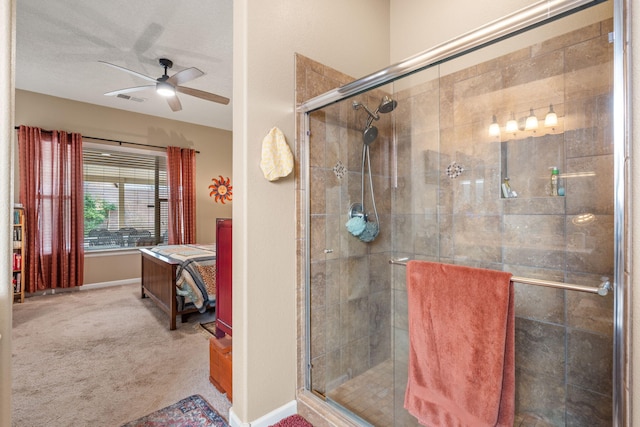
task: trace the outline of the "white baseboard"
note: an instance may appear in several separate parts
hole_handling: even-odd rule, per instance
[[[85,290],[89,290],[123,285],[131,285],[140,283],[140,278],[133,278],[131,279],[127,279],[114,281],[93,283],[70,288],[58,288],[48,289],[31,293],[25,293],[25,297],[52,295],[58,293],[73,292]]]
[[[229,413],[229,423],[230,427],[268,427],[287,417],[297,413],[297,401],[294,400],[249,423],[243,423],[231,407]]]
[[[250,423],[242,423],[240,419],[235,413],[233,409],[233,407],[231,407],[229,411],[229,423],[230,427],[250,427]]]
[[[81,290],[89,290],[102,288],[114,286],[126,285],[139,284],[140,282],[140,278],[130,278],[132,279],[115,280],[117,281],[100,282],[82,285],[78,288]]]

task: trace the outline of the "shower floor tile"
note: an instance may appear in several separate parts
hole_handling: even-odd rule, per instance
[[[394,399],[393,390],[394,380],[392,359],[378,365],[364,373],[342,384],[335,389],[327,393],[328,397],[361,418],[378,427],[400,426],[405,427],[419,427],[420,425],[415,418],[408,413],[402,406],[404,390],[399,391],[403,395],[398,399]],[[513,427],[551,427],[552,425],[537,416],[529,414],[516,414]],[[394,400],[399,401],[398,418],[394,418]]]
[[[394,426],[394,399],[393,390],[394,380],[392,359],[380,364],[360,375],[344,383],[332,391],[326,393],[328,397],[371,424],[383,427]],[[406,412],[402,407],[401,411]],[[420,425],[416,422],[416,426]]]

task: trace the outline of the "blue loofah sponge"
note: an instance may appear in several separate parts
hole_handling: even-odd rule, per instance
[[[370,242],[374,240],[377,236],[379,232],[379,228],[377,223],[373,222],[367,222],[365,226],[365,230],[359,235],[360,240],[364,242]]]
[[[366,226],[365,220],[361,217],[353,217],[347,221],[346,226],[347,230],[353,235],[357,237],[365,230]]]

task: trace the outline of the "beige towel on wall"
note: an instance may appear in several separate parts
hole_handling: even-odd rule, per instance
[[[293,168],[293,155],[286,141],[284,134],[277,127],[273,127],[264,138],[262,142],[262,157],[260,165],[266,179],[270,181],[274,181],[290,174]]]

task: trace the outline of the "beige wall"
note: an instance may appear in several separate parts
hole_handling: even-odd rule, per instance
[[[10,221],[13,203],[12,184],[12,144],[8,143],[12,139],[13,127],[13,96],[15,61],[14,37],[15,33],[15,1],[1,0],[0,5],[0,142],[0,188],[0,194],[4,195],[0,200],[0,259],[4,260],[0,265],[0,277],[7,278],[0,281],[0,344],[0,426],[11,426],[11,364],[12,348],[11,343],[13,294],[8,279],[11,274],[10,262],[11,244]]]
[[[259,168],[261,140],[272,126],[280,126],[292,148],[295,136],[294,89],[294,53],[299,53],[353,75],[363,75],[388,65],[388,0],[333,0],[309,2],[290,0],[262,1],[234,0],[234,174],[238,196],[233,205],[234,229],[234,295],[233,304],[234,340],[233,413],[243,422],[251,422],[295,399],[296,377],[296,314],[295,310],[296,262],[294,183],[293,176],[274,182],[265,181]]]
[[[25,125],[76,132],[89,136],[165,147],[171,145],[194,149],[200,152],[196,157],[196,239],[198,243],[215,243],[215,218],[220,217],[232,217],[232,203],[218,204],[209,196],[211,179],[219,176],[230,177],[233,187],[232,164],[232,135],[229,131],[123,111],[25,91],[20,90],[16,92],[16,125]],[[127,254],[100,256],[91,253],[85,260],[85,284],[124,280],[140,277],[139,252],[130,250]],[[15,188],[15,199],[19,199],[17,178]],[[101,142],[85,138],[87,142]]]

